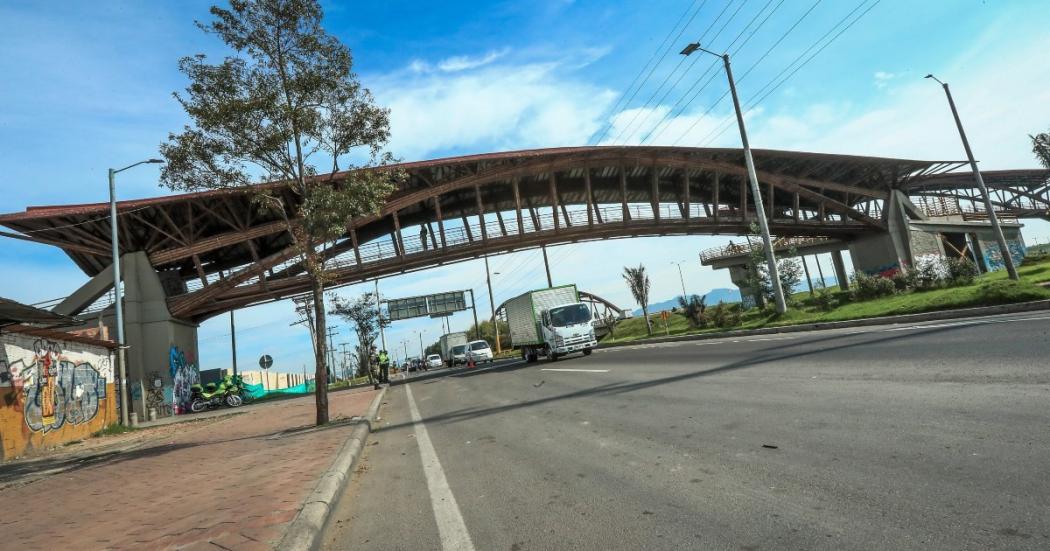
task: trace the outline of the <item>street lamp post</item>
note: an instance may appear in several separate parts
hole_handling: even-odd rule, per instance
[[[928,74],[925,78],[934,80],[942,85],[951,109],[963,145],[976,182],[985,204],[986,212],[993,229],[1003,261],[1010,279],[1018,281],[1019,277],[1003,233],[981,173],[978,167],[966,135],[958,112],[949,88],[948,84],[939,80],[933,74]]]
[[[119,173],[142,164],[157,164],[165,162],[159,159],[147,159],[119,169],[108,169],[108,176],[110,203],[112,260],[113,265],[115,308],[118,351],[117,357],[119,384],[119,402],[121,413],[121,424],[127,426],[129,421],[129,411],[127,390],[126,347],[124,330],[122,296],[122,281],[120,267],[120,255],[118,239],[118,227],[115,184],[115,176]]]
[[[699,43],[690,43],[680,53],[687,56],[696,51],[701,51],[722,58],[725,67],[742,142],[751,192],[753,196],[757,219],[764,243],[764,249],[767,265],[775,300],[777,312],[782,314],[786,312],[787,306],[780,280],[779,274],[765,213],[763,202],[741,108],[732,73],[729,55],[716,53],[701,47]]]
[[[680,281],[682,288],[683,294],[682,292],[683,299],[688,300],[688,296],[684,282],[684,278],[683,273],[681,267],[681,261],[673,261],[670,263],[677,265],[680,277]]]
[[[499,328],[497,322],[491,278],[491,273],[489,270],[489,264],[487,256],[485,257],[486,279],[488,289],[492,319],[494,329],[496,350],[497,354],[501,352]],[[495,275],[499,275],[498,271]]]

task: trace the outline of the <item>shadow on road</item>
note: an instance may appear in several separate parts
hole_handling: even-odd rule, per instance
[[[814,350],[792,351],[784,350],[817,343],[834,341],[852,337],[862,337],[872,333],[851,333],[821,337],[799,342],[776,344],[773,350],[768,348],[760,351],[755,355],[714,368],[672,376],[634,382],[610,383],[558,395],[524,401],[519,403],[483,408],[467,408],[423,418],[422,422],[452,423],[581,397],[612,396],[748,368],[771,362],[798,358],[908,338],[931,335],[961,328],[958,326],[942,327],[895,333],[859,342],[851,342]],[[387,425],[382,428],[388,430],[414,424],[408,421],[400,424]],[[503,371],[499,368],[475,373],[479,375]],[[523,364],[519,366],[508,366],[516,370],[527,366]]]

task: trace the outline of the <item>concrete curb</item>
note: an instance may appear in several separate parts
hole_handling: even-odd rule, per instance
[[[903,324],[919,322],[981,317],[1005,314],[1050,310],[1050,300],[1035,301],[1002,305],[945,310],[924,313],[887,316],[844,321],[811,323],[776,327],[700,334],[650,338],[609,344],[599,344],[599,349],[650,344],[671,343],[772,334],[870,326]]]
[[[284,550],[311,551],[319,548],[321,543],[321,535],[328,519],[335,507],[342,492],[352,477],[352,471],[360,456],[386,393],[388,387],[383,387],[372,401],[364,419],[357,421],[350,435],[327,470],[322,475],[297,516],[293,519],[276,549]]]

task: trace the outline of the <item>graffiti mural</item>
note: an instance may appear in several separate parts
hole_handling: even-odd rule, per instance
[[[981,240],[980,244],[983,254],[985,265],[989,271],[995,271],[1005,269],[1003,258],[997,242]],[[1007,247],[1014,262],[1015,266],[1021,266],[1027,251],[1023,242],[1019,240],[1009,239],[1007,242]]]
[[[169,369],[173,382],[172,401],[173,409],[176,414],[188,412],[192,394],[191,386],[200,382],[199,368],[192,361],[188,361],[183,352],[173,345],[170,349],[169,360]]]
[[[22,359],[0,362],[0,385],[15,387],[16,392],[5,395],[4,405],[17,407],[20,400],[26,426],[33,432],[47,432],[58,429],[67,424],[76,425],[89,422],[98,414],[100,400],[104,401],[106,397],[106,379],[96,367],[86,362],[77,363],[64,357],[59,344],[45,340],[37,340],[33,345],[34,353],[30,360]]]

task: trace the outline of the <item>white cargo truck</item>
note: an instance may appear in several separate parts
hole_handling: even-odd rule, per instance
[[[468,339],[465,332],[453,332],[440,336],[439,341],[442,361],[443,360],[446,366],[451,367],[454,365],[456,360],[453,353],[453,348],[459,346],[465,347],[468,343]],[[465,360],[460,358],[461,362]]]
[[[541,355],[553,361],[569,353],[578,352],[589,355],[598,344],[593,329],[591,311],[587,305],[580,302],[575,284],[527,292],[506,302],[505,310],[509,326],[512,346],[521,350],[522,356],[527,362],[535,362]]]

